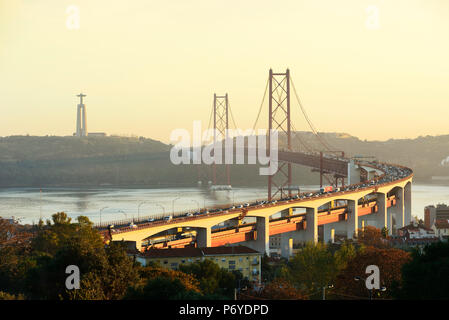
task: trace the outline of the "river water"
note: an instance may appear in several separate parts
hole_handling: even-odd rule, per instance
[[[37,188],[7,188],[0,190],[0,217],[15,217],[23,223],[36,223],[40,217],[47,219],[57,212],[64,211],[73,219],[80,215],[84,215],[94,222],[100,222],[100,212],[102,208],[101,218],[102,222],[146,216],[158,216],[176,211],[186,211],[217,205],[231,204],[233,202],[243,202],[266,197],[266,188],[235,188],[231,191],[221,191],[212,193],[205,189],[195,188],[134,189],[130,188],[48,188],[41,191]],[[412,185],[412,215],[424,218],[424,207],[431,204],[444,203],[449,204],[449,186],[444,186],[417,184]],[[319,186],[302,186],[300,191],[317,190]]]

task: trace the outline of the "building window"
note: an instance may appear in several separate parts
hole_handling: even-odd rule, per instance
[[[167,264],[169,262],[166,260],[162,263]]]
[[[222,258],[222,262],[225,262],[227,260],[224,258]]]
[[[184,258],[182,261],[181,259],[181,263],[185,263],[185,262]]]
[[[230,266],[231,264],[235,265],[236,261],[234,260],[230,260],[229,262]]]
[[[239,262],[243,262],[243,258],[239,258]]]
[[[229,265],[229,270],[235,270],[235,265]]]

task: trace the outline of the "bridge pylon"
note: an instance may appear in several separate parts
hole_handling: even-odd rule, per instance
[[[218,139],[223,139],[223,141],[228,138],[229,120],[229,102],[228,95],[227,93],[223,96],[219,96],[214,93],[214,144],[218,142]],[[219,185],[224,185],[228,186],[231,185],[230,180],[230,169],[229,164],[221,164],[217,164],[217,159],[213,162],[212,171],[212,183],[214,186]]]
[[[292,151],[291,136],[291,124],[290,101],[290,73],[288,68],[285,73],[273,73],[272,69],[269,70],[269,128],[267,146],[271,153],[270,146],[271,130],[277,130],[281,133],[285,133],[287,140],[287,147],[288,151]],[[270,200],[279,194],[282,198],[287,195],[291,196],[292,170],[291,163],[288,162],[278,161],[278,170],[272,175],[268,175],[268,199]]]

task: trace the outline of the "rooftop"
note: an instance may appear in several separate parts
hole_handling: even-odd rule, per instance
[[[165,249],[151,248],[145,252],[141,253],[141,256],[152,258],[158,258],[181,257],[201,257],[205,256],[228,255],[255,254],[259,254],[259,252],[250,248],[243,246],[224,246],[220,247],[216,247],[194,248],[190,247],[184,248],[173,248]]]

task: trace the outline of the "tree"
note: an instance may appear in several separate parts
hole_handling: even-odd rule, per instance
[[[6,292],[0,291],[0,301],[3,300],[25,300],[25,297],[22,295],[21,294],[17,295],[10,294]]]
[[[336,265],[338,270],[341,270],[345,268],[350,260],[351,260],[355,257],[357,253],[357,249],[355,248],[353,244],[346,240],[334,254],[334,257],[336,261]]]
[[[32,245],[33,251],[46,253],[53,255],[68,242],[74,239],[88,243],[92,246],[98,248],[98,249],[103,247],[103,241],[98,231],[93,228],[93,224],[87,217],[81,216],[77,217],[77,223],[71,223],[71,219],[63,211],[52,215],[53,224],[50,220],[47,220],[47,224],[39,229],[37,236],[33,240]]]
[[[396,298],[403,299],[421,299],[425,300],[430,299],[449,299],[449,242],[438,242],[425,247],[423,251],[415,250],[412,254],[412,259],[402,267],[402,281],[401,285],[394,294]]]
[[[231,272],[219,267],[220,266],[208,258],[204,260],[187,265],[180,265],[180,271],[188,274],[192,274],[199,282],[199,286],[203,294],[209,295],[213,294],[222,295],[229,298],[233,297],[234,291],[238,286],[238,277],[243,278],[236,272]]]
[[[126,299],[137,300],[147,299],[150,300],[192,300],[201,299],[202,295],[196,291],[187,289],[179,279],[175,278],[176,279],[170,278],[163,277],[159,278],[149,279],[146,284],[142,287],[138,289],[131,290],[126,297]]]
[[[367,266],[374,265],[379,267],[380,275],[380,285],[387,288],[387,292],[377,292],[375,293],[384,298],[391,298],[392,290],[401,280],[401,269],[404,264],[409,261],[410,257],[409,253],[402,250],[390,248],[391,249],[382,249],[374,247],[367,247],[363,250],[358,252],[354,258],[349,261],[346,267],[339,274],[336,280],[334,293],[341,298],[363,298],[368,297],[369,293],[363,280],[355,281],[355,277],[367,278],[366,270]]]
[[[27,270],[33,265],[33,260],[30,256],[30,246],[32,233],[25,229],[16,222],[0,218],[0,291],[6,291],[13,294],[18,294],[24,291],[25,283],[24,279],[25,279]]]
[[[295,255],[288,265],[288,273],[287,278],[294,286],[307,294],[314,294],[320,292],[321,288],[328,285],[335,277],[338,271],[336,261],[333,254],[328,250],[326,245],[320,242],[316,244],[309,242],[304,248]]]
[[[200,290],[198,280],[192,275],[184,273],[180,271],[166,269],[159,266],[149,266],[145,267],[140,267],[139,272],[140,276],[140,280],[133,285],[129,287],[125,299],[130,300],[153,299],[151,300],[198,299],[203,297]]]
[[[81,216],[77,218],[77,223],[72,223],[65,213],[58,213],[53,216],[53,225],[49,220],[46,226],[41,229],[33,243],[33,250],[36,261],[36,266],[28,271],[27,280],[30,297],[44,299],[121,299],[129,286],[137,281],[138,275],[137,265],[126,253],[126,246],[121,243],[111,243],[106,249],[99,234],[93,227],[88,218]],[[68,275],[64,272],[69,265],[74,265],[79,268],[81,285],[79,290],[66,290],[65,281]]]
[[[261,299],[278,300],[303,300],[307,298],[301,293],[301,291],[294,287],[291,283],[284,279],[280,279],[278,278],[269,283],[259,292],[255,291],[251,291],[247,294],[242,294],[241,297],[243,299],[253,299],[257,298]]]
[[[385,248],[389,247],[388,243],[386,239],[388,235],[388,230],[382,230],[377,228],[373,226],[367,226],[362,229],[358,229],[358,233],[357,240],[359,244],[366,246],[371,246],[379,248]]]

